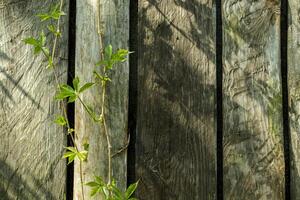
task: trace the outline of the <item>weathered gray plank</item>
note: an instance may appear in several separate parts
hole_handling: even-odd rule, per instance
[[[138,17],[138,98],[136,152],[136,178],[140,180],[137,196],[141,199],[152,199],[215,199],[216,193],[216,170],[215,162],[216,156],[215,116],[214,118],[215,102],[215,16],[213,1],[202,0],[176,1],[171,0],[159,1],[139,0]]]
[[[21,1],[5,0],[0,0],[0,139],[0,199],[14,199],[31,200],[52,199],[54,200],[63,199],[65,191],[65,180],[66,164],[65,160],[61,159],[64,149],[66,138],[63,130],[53,123],[54,118],[59,112],[58,105],[54,98],[56,87],[53,75],[51,70],[47,69],[42,55],[37,57],[33,56],[33,49],[29,46],[24,44],[21,40],[30,36],[37,36],[39,31],[45,26],[40,24],[39,20],[35,15],[41,12],[47,11],[55,2],[51,0],[42,1],[32,0]],[[59,68],[60,78],[62,82],[66,80],[67,59],[67,19],[65,16],[62,25],[63,38],[60,40],[57,55],[63,59],[59,59]]]
[[[92,0],[77,1],[76,50],[76,66],[75,73],[84,82],[93,81],[93,71],[95,68],[95,63],[99,61],[100,57],[100,49],[96,26],[97,20],[97,1]],[[117,68],[111,74],[112,83],[109,84],[107,90],[107,121],[112,140],[113,152],[115,152],[127,143],[128,87],[129,71],[129,67],[128,63],[124,63]],[[76,104],[75,126],[78,136],[78,142],[81,146],[85,142],[90,143],[88,162],[84,164],[84,182],[90,181],[94,175],[106,177],[107,173],[107,146],[104,134],[99,126],[94,124],[89,118],[80,104]],[[121,48],[128,48],[129,30],[129,1],[117,0],[113,1],[101,0],[101,21],[104,26],[104,40],[105,44],[112,44],[114,49]],[[126,151],[113,159],[113,177],[121,188],[125,189],[127,176],[126,169]],[[83,100],[96,107],[96,112],[100,114],[101,96],[100,86],[82,95]],[[75,174],[74,199],[82,199],[80,187],[79,163],[75,162]],[[89,190],[85,188],[85,198],[89,199]]]
[[[224,199],[284,199],[284,166],[283,151],[282,128],[282,103],[280,69],[280,33],[279,29],[280,25],[280,1],[276,0],[264,0],[258,1],[240,0],[222,0],[223,27],[224,30],[223,35],[224,40],[223,47],[223,77],[224,114]]]
[[[294,0],[290,0],[288,8],[289,16],[288,41],[288,72],[289,106],[289,116],[290,124],[291,144],[291,181],[290,183],[291,187],[291,199],[295,200],[299,199],[300,195],[300,136],[299,138],[300,130],[300,125],[299,116],[300,112],[299,108],[300,104],[300,89],[299,80],[300,76],[299,59],[300,54],[299,41],[300,28],[299,17],[299,13],[300,5],[299,1]]]

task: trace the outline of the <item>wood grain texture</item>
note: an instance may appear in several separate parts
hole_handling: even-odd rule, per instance
[[[212,0],[191,0],[187,1],[167,0],[163,1],[149,0],[139,0],[138,17],[138,100],[136,151],[136,178],[140,180],[137,196],[140,200],[191,199],[215,199],[216,177],[216,164],[215,108],[215,12]]]
[[[280,61],[280,1],[276,0],[263,0],[259,1],[253,0],[222,0],[223,28],[223,86],[224,108],[224,199],[284,199],[284,165],[283,150],[282,127],[282,103]]]
[[[300,76],[299,60],[300,52],[299,44],[300,40],[299,36],[300,32],[300,26],[299,13],[300,5],[299,1],[294,0],[290,0],[288,7],[289,16],[288,41],[288,72],[289,106],[289,117],[290,125],[291,143],[290,147],[291,157],[291,183],[290,181],[291,189],[291,199],[296,200],[300,199],[300,134],[300,123],[299,119],[300,113],[299,107],[300,109],[300,84],[299,80]]]
[[[76,49],[76,64],[75,73],[84,82],[88,82],[93,81],[93,69],[100,70],[100,68],[95,68],[95,64],[100,60],[100,50],[96,24],[97,0],[83,0],[77,2]],[[106,107],[107,111],[107,123],[112,139],[113,152],[115,152],[123,147],[127,142],[128,94],[129,66],[127,62],[117,67],[110,75],[112,82],[108,85],[107,92],[107,103]],[[107,178],[107,144],[104,135],[100,126],[93,123],[80,104],[76,102],[75,115],[75,126],[78,136],[78,143],[82,146],[85,142],[89,142],[89,151],[88,162],[84,164],[84,182],[90,181],[95,175]],[[112,44],[114,49],[121,48],[128,49],[129,29],[129,1],[125,0],[117,0],[111,1],[105,0],[101,0],[101,21],[104,28],[104,40],[105,44]],[[120,188],[125,189],[127,177],[126,154],[126,150],[124,152],[113,158],[113,176]],[[82,99],[89,104],[96,108],[96,112],[100,114],[101,96],[100,86],[82,94]],[[75,174],[74,199],[82,199],[80,188],[79,163],[75,161]],[[92,199],[89,197],[90,191],[85,188],[85,195],[86,199]]]
[[[50,6],[58,1],[45,0],[47,1],[29,0],[24,1],[4,0],[0,0],[0,139],[0,199],[7,200],[13,199],[32,200],[39,200],[48,199],[59,200],[64,198],[65,188],[66,161],[62,159],[61,160],[66,142],[65,132],[52,122],[59,113],[58,104],[54,99],[56,87],[52,71],[46,68],[47,63],[41,55],[36,58],[33,54],[33,49],[29,45],[25,45],[22,39],[31,36],[38,36],[39,31],[46,27],[44,26],[35,15],[49,10]],[[60,78],[62,82],[66,81],[67,59],[67,18],[64,17],[62,25],[63,36],[60,40],[57,54],[60,58],[58,63]]]

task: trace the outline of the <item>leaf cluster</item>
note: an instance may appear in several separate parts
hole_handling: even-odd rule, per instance
[[[64,12],[60,10],[60,4],[58,4],[51,8],[51,10],[47,13],[41,13],[36,15],[40,18],[40,19],[42,22],[47,20],[54,19],[52,20],[57,20],[62,16],[66,15],[66,13],[64,13]]]
[[[76,157],[78,159],[81,161],[86,161],[88,152],[86,150],[80,151],[79,152],[76,148],[72,147],[64,147],[68,150],[63,156],[63,158],[67,158],[68,160],[68,164],[72,163]]]
[[[100,194],[104,195],[105,199],[108,200],[137,200],[136,198],[132,197],[132,196],[136,189],[138,185],[138,182],[134,183],[129,186],[125,192],[123,192],[118,188],[117,187],[115,181],[111,181],[113,182],[111,184],[107,184],[100,178],[101,177],[95,176],[93,181],[86,183],[87,186],[91,187],[91,195],[92,197],[96,195],[96,194]]]
[[[68,98],[68,103],[72,103],[73,102],[77,99],[79,94],[80,94],[94,85],[94,83],[90,82],[89,83],[85,83],[81,88],[79,85],[80,81],[78,77],[76,77],[75,79],[74,77],[72,84],[73,82],[73,87],[70,86],[66,84],[63,84],[59,86],[59,91],[57,95],[56,94],[56,99],[58,100],[62,100]]]
[[[125,62],[127,59],[128,54],[132,53],[125,49],[120,49],[113,53],[113,50],[112,45],[109,45],[105,47],[104,54],[104,59],[100,61],[95,65],[98,66],[104,66],[106,70],[108,70],[112,69],[115,64]]]
[[[39,36],[38,38],[30,37],[23,40],[25,43],[26,44],[32,45],[34,48],[34,53],[35,55],[41,53],[39,52],[43,52],[46,57],[49,57],[49,50],[46,46],[45,48],[46,41],[46,37],[43,31],[42,31]]]

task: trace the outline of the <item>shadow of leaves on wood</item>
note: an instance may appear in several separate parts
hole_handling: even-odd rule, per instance
[[[4,160],[0,160],[0,198],[2,200],[22,199],[23,200],[39,200],[43,199],[52,200],[57,200],[57,198],[49,191],[47,189],[45,180],[51,180],[51,173],[44,181],[27,173],[25,174],[19,171],[19,168],[12,167],[5,162]]]

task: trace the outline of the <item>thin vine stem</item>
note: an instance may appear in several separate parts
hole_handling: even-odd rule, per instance
[[[112,155],[111,150],[112,148],[110,135],[107,128],[105,113],[105,105],[106,87],[106,83],[104,82],[102,82],[102,96],[101,115],[102,121],[103,129],[106,138],[107,146],[107,150],[108,168],[108,172],[107,176],[108,180],[108,185],[110,185],[112,181]],[[98,3],[97,8],[97,28],[99,40],[100,51],[100,55],[101,61],[104,57],[103,50],[103,31],[101,31],[101,4],[100,0],[98,0],[97,3]],[[103,67],[103,75],[107,74],[106,73],[106,69],[107,68]],[[111,191],[109,191],[109,197],[111,197]]]
[[[71,130],[71,129],[67,114],[67,110],[65,104],[62,102],[60,102],[60,105],[63,111],[64,118],[65,118],[68,130],[68,131]],[[82,162],[83,161],[79,160],[80,169],[80,177],[81,187],[82,199],[85,200],[84,191],[83,185],[84,185],[83,181],[83,177]],[[52,49],[51,58],[50,56],[51,61],[53,61],[56,52],[59,34],[55,34],[55,36]],[[58,80],[58,76],[56,70],[55,64],[52,62],[52,66],[53,72],[55,79],[56,84],[59,89],[60,87],[60,85]],[[73,132],[69,133],[72,141],[76,150],[79,151],[79,149],[75,139],[72,133]],[[61,16],[59,16],[57,20],[56,29],[57,27],[57,33],[60,33],[60,24]],[[63,10],[64,0],[60,0],[60,4],[59,9],[61,11]],[[74,132],[74,134],[76,138],[76,134]],[[45,52],[44,54],[46,55]]]

